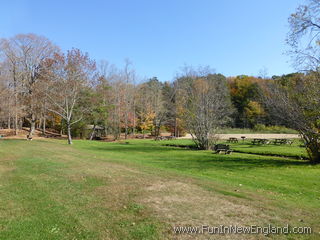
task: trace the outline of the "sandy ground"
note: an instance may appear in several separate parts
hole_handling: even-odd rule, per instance
[[[21,130],[18,130],[18,134],[16,135],[14,135],[14,130],[12,129],[0,129],[0,134],[3,138],[8,139],[23,139],[27,140],[27,136],[29,133],[27,129],[25,128]],[[38,130],[35,130],[34,134],[33,139],[42,139],[46,138],[42,135],[42,131]],[[61,138],[59,134],[46,131],[47,135],[47,137]],[[66,138],[65,134],[62,138]]]
[[[219,139],[228,139],[232,137],[241,140],[241,137],[244,136],[248,139],[260,138],[269,139],[279,139],[283,138],[290,139],[297,139],[301,137],[297,134],[218,134]],[[14,136],[14,130],[10,129],[0,129],[0,135],[4,136],[6,140],[7,139],[27,139],[28,132],[26,129],[20,130],[19,129],[18,135]],[[44,138],[39,130],[36,130],[33,139],[42,139]],[[178,138],[181,139],[192,139],[191,134],[186,134],[186,136]],[[49,137],[53,137],[53,133],[49,132],[48,133]],[[164,136],[169,136],[170,134],[168,133],[166,134],[161,134]],[[65,134],[62,138],[66,138]],[[109,139],[112,139],[111,135]],[[59,136],[55,136],[56,138]],[[60,135],[59,138],[61,138]],[[54,134],[57,135],[59,134]]]
[[[247,140],[248,139],[260,138],[267,139],[279,139],[283,138],[292,139],[300,138],[299,134],[218,134],[219,139],[228,139],[232,137],[236,138],[241,139],[242,136],[245,136]],[[184,137],[180,137],[179,139],[192,139],[191,134],[188,134]]]

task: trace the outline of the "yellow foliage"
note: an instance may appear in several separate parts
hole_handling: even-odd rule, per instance
[[[140,122],[140,127],[143,131],[148,130],[152,130],[153,126],[153,121],[155,117],[155,113],[153,112],[148,112],[144,114],[142,114]]]
[[[260,103],[255,101],[251,101],[247,104],[249,105],[245,108],[246,114],[249,118],[257,116],[261,115],[260,116],[265,114],[264,110]]]

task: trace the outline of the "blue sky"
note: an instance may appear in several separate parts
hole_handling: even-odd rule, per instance
[[[304,0],[169,0],[94,0],[80,1],[55,0],[49,1],[41,0],[5,0],[0,2],[0,37],[10,37],[19,33],[33,33],[46,36],[64,50],[75,47],[89,53],[91,57],[98,61],[103,59],[115,64],[120,67],[124,64],[124,59],[129,58],[133,63],[138,74],[143,77],[151,77],[156,76],[163,81],[171,80],[183,65],[209,65],[218,72],[228,76],[233,76],[242,74],[253,75],[258,75],[261,69],[266,68],[269,75],[281,74],[295,71],[291,66],[289,57],[284,54],[287,48],[285,40],[288,29],[287,19],[297,6],[305,2]]]

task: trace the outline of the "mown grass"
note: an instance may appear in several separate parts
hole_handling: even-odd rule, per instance
[[[76,151],[72,150],[61,141],[38,141],[28,142],[16,140],[0,141],[1,156],[0,168],[4,169],[0,176],[0,239],[24,239],[110,239],[160,239],[162,223],[158,222],[150,216],[131,199],[135,193],[131,190],[123,199],[104,198],[95,192],[98,187],[111,184],[105,176],[100,176],[94,172],[91,175],[77,169],[82,165],[94,171],[93,165],[97,164],[91,156],[80,154]],[[112,202],[118,200],[120,207],[109,206],[104,202]]]
[[[297,134],[299,133],[295,130],[283,127],[278,126],[275,126],[271,127],[266,127],[259,129],[258,127],[257,129],[253,128],[227,128],[221,129],[221,131],[220,132],[224,134],[236,134],[261,133],[274,133],[293,134]]]
[[[294,157],[298,159],[306,159],[308,156],[305,148],[301,146],[301,140],[295,139],[292,145],[284,144],[286,145],[274,145],[271,140],[271,144],[253,145],[250,140],[241,140],[237,143],[229,143],[225,140],[221,140],[217,143],[227,144],[231,146],[231,148],[237,152],[244,153],[256,154],[261,155],[277,156],[290,157]],[[181,139],[177,140],[163,141],[159,144],[166,145],[170,145],[175,146],[173,145],[184,147],[194,148],[195,146],[192,140],[188,139]]]
[[[318,227],[319,220],[320,188],[320,166],[311,165],[303,160],[239,153],[228,155],[214,154],[210,151],[200,151],[166,146],[162,144],[192,144],[191,140],[178,140],[157,142],[152,140],[128,140],[129,144],[118,142],[110,143],[94,141],[75,141],[73,146],[67,146],[65,141],[54,140],[34,141],[6,140],[0,142],[0,239],[168,239],[167,223],[154,215],[152,210],[137,201],[137,197],[141,194],[141,187],[155,175],[162,179],[174,176],[195,181],[205,190],[223,198],[238,199],[252,205],[259,204],[271,211],[281,219],[297,224],[303,219],[303,224]],[[254,146],[256,153],[269,150],[274,153],[293,153],[300,154],[300,148],[295,145],[282,147],[276,146]],[[242,149],[250,148],[248,143],[239,143],[231,147]],[[137,168],[140,172],[136,173]]]
[[[216,183],[227,184],[233,187],[238,187],[240,183],[245,188],[252,190],[258,190],[262,192],[273,191],[279,199],[284,199],[295,204],[298,199],[303,200],[306,206],[316,207],[319,203],[319,199],[316,197],[319,192],[320,183],[313,184],[316,179],[320,178],[318,175],[320,167],[310,165],[307,161],[284,158],[238,153],[234,153],[230,155],[224,155],[214,154],[210,151],[187,150],[182,148],[163,146],[163,144],[177,143],[193,145],[190,140],[178,140],[157,142],[152,140],[134,140],[127,144],[112,143],[107,145],[100,142],[94,142],[88,146],[87,141],[79,141],[75,146],[76,148],[93,152],[101,156],[111,158],[115,161],[125,162],[129,164],[136,163],[153,167],[159,169],[204,179],[210,179]],[[297,148],[293,146],[291,149]]]
[[[291,145],[285,144],[287,145],[275,145],[271,143],[270,144],[254,145],[249,141],[248,140],[243,142],[241,141],[240,140],[238,144],[230,144],[233,149],[239,152],[246,153],[250,153],[264,155],[274,155],[288,157],[295,157],[299,159],[307,159],[308,155],[305,148],[304,147],[300,147],[301,143],[299,140],[294,140],[294,143]]]

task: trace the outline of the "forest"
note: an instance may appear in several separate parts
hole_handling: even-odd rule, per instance
[[[22,34],[9,39],[2,39],[1,44],[2,59],[1,64],[1,126],[17,131],[23,127],[29,127],[31,137],[35,128],[48,129],[66,133],[69,126],[73,136],[85,138],[84,130],[87,125],[99,126],[104,128],[107,134],[112,134],[116,140],[122,132],[127,137],[136,133],[150,132],[154,135],[159,135],[161,130],[169,132],[174,136],[181,136],[188,130],[186,122],[192,113],[186,110],[185,99],[192,97],[187,93],[192,90],[209,91],[204,93],[208,98],[212,89],[211,95],[220,94],[224,117],[228,117],[223,123],[224,127],[253,128],[258,124],[271,125],[282,125],[286,123],[273,118],[272,114],[266,107],[262,97],[264,84],[269,83],[285,85],[304,78],[303,74],[296,73],[268,78],[257,77],[242,75],[234,77],[227,77],[217,73],[209,67],[200,67],[184,66],[176,78],[172,81],[162,81],[156,77],[144,79],[138,76],[129,60],[125,60],[123,68],[118,68],[104,60],[97,63],[79,49],[73,49],[65,53],[61,53],[58,46],[53,45],[49,39],[33,34]],[[187,83],[192,84],[192,89],[188,89]]]

